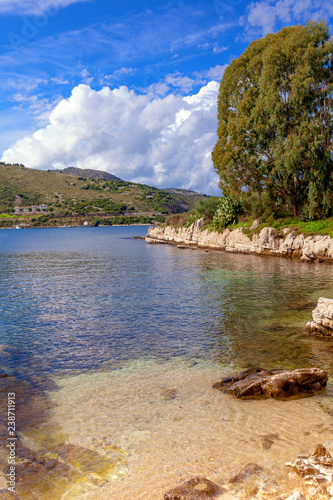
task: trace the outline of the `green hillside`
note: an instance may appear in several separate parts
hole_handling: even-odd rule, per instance
[[[162,190],[148,186],[124,181],[117,178],[112,178],[111,174],[99,172],[96,179],[95,171],[71,169],[63,171],[44,171],[26,168],[22,165],[12,165],[0,163],[0,200],[1,226],[9,226],[11,220],[3,214],[8,214],[14,217],[14,209],[16,217],[38,217],[47,213],[50,218],[100,217],[104,218],[108,216],[141,216],[182,213],[194,208],[199,200],[207,196],[184,190]],[[48,205],[45,209],[39,209],[42,204]]]

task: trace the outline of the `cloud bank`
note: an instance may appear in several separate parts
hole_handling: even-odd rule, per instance
[[[69,99],[64,99],[56,105],[50,114],[47,126],[20,140],[4,152],[1,161],[12,163],[22,163],[31,168],[45,169],[72,166],[107,171],[123,179],[153,185],[159,187],[181,187],[211,194],[219,194],[218,177],[214,170],[210,155],[216,141],[217,117],[217,99],[219,84],[214,80],[203,86],[197,94],[184,96],[172,94],[162,97],[152,94],[139,94],[123,86],[111,90],[108,86],[97,92],[88,85],[81,84],[74,88]]]

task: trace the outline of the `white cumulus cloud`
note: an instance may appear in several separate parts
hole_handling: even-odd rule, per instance
[[[184,97],[180,95],[171,94],[161,97],[154,94],[139,94],[123,86],[113,89],[106,87],[99,91],[92,90],[89,85],[81,84],[74,88],[69,99],[64,99],[56,105],[50,114],[48,124],[31,135],[24,137],[4,152],[1,161],[26,164],[26,167],[44,169],[72,166],[107,171],[123,179],[153,185],[159,187],[180,187],[212,194],[219,194],[218,177],[214,170],[210,155],[216,141],[216,131],[217,125],[216,110],[219,85],[216,81],[211,81],[200,89],[198,93]]]

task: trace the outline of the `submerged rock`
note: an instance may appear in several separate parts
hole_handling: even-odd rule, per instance
[[[0,491],[0,500],[20,500],[20,497],[16,495],[16,494],[12,492],[7,489],[3,489],[1,490]]]
[[[265,469],[260,465],[253,463],[249,463],[244,467],[234,476],[230,478],[229,482],[232,483],[232,492],[242,498],[270,498],[271,500],[273,494],[275,499],[278,499],[279,486],[273,476],[271,471]]]
[[[287,498],[286,500],[306,500],[304,496],[298,491],[295,491],[292,495]]]
[[[240,483],[245,481],[248,477],[253,475],[257,475],[263,472],[263,467],[259,465],[253,463],[249,463],[237,474],[230,479],[231,484],[232,483]]]
[[[294,462],[287,462],[285,465],[292,468],[297,474],[306,480],[319,484],[324,483],[329,483],[333,481],[333,458],[323,444],[317,444],[312,454],[307,457],[303,456],[298,456]]]
[[[166,401],[172,400],[176,398],[177,396],[177,390],[175,389],[166,389],[168,390],[164,390],[161,394],[163,399]]]
[[[316,368],[309,368],[293,370],[266,370],[259,368],[253,368],[224,379],[220,382],[213,385],[213,387],[232,395],[240,399],[257,399],[272,398],[284,400],[308,397],[323,391],[327,383],[327,373],[323,370]]]
[[[313,304],[310,302],[300,300],[297,300],[293,301],[288,304],[288,308],[292,310],[301,311],[310,308]]]
[[[275,324],[268,326],[267,329],[267,330],[271,332],[280,331],[285,331],[286,329],[286,327],[281,325]]]
[[[213,498],[217,498],[223,494],[223,490],[216,484],[205,478],[197,477],[191,479],[183,484],[171,490],[167,493],[165,493],[164,498],[166,500],[207,500]]]
[[[333,337],[333,299],[321,297],[318,301],[316,308],[312,312],[313,321],[309,321],[306,325],[306,330],[310,333],[320,336],[329,337]]]
[[[74,468],[80,471],[82,474],[87,475],[93,474],[95,477],[108,480],[111,476],[117,472],[118,461],[120,462],[123,458],[121,455],[118,460],[112,460],[103,456],[96,452],[70,443],[61,443],[51,451],[64,462]]]

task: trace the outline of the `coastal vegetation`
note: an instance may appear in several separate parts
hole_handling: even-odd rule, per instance
[[[332,152],[333,116],[332,112],[333,94],[333,41],[325,22],[310,22],[305,26],[292,26],[253,42],[238,59],[233,60],[225,72],[221,82],[218,103],[218,140],[212,154],[214,165],[220,177],[220,186],[224,196],[228,196],[235,204],[241,203],[246,214],[256,217],[297,217],[303,220],[316,220],[333,215],[333,157]]]
[[[243,232],[250,235],[268,226],[282,232],[284,228],[292,228],[295,233],[333,235],[333,39],[325,22],[310,22],[304,26],[292,26],[253,42],[238,59],[233,60],[222,78],[218,100],[218,140],[212,153],[214,166],[220,177],[221,197],[213,197],[201,200],[192,213],[167,218],[167,224],[188,227],[199,218],[205,217],[205,228],[221,232],[227,227],[232,228],[243,227]],[[253,221],[257,219],[256,227],[252,228]]]
[[[248,235],[251,238],[253,234],[258,234],[263,228],[268,227],[274,228],[282,236],[284,229],[288,228],[296,234],[303,234],[304,236],[323,235],[328,235],[333,239],[333,217],[329,217],[317,220],[308,220],[298,217],[286,216],[288,217],[275,217],[272,214],[258,219],[248,214],[244,213],[242,205],[238,205],[234,212],[232,205],[226,205],[227,210],[223,211],[225,207],[220,206],[221,198],[216,197],[212,197],[201,201],[194,210],[183,214],[179,214],[171,215],[167,217],[164,225],[168,225],[176,227],[187,227],[204,216],[205,224],[202,229],[207,229],[221,232],[226,228],[232,229],[242,228],[243,233]],[[215,211],[211,210],[216,207]],[[257,223],[253,224],[256,219]]]
[[[32,227],[65,225],[76,225],[86,221],[92,224],[96,223],[108,225],[121,224],[148,224],[165,221],[165,215],[181,213],[193,209],[200,200],[205,199],[206,195],[179,189],[161,190],[157,188],[132,182],[124,181],[106,172],[99,172],[69,168],[62,171],[43,171],[27,168],[22,165],[12,165],[1,163],[0,169],[0,227],[11,227],[16,224],[23,223]]]

